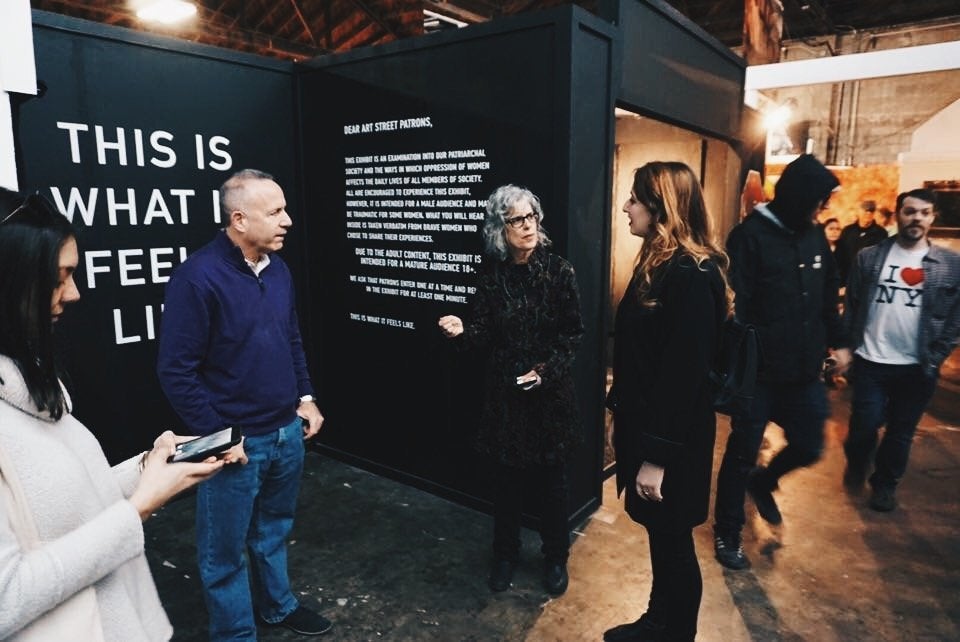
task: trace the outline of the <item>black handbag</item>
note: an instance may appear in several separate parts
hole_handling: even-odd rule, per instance
[[[749,411],[755,393],[759,364],[760,348],[757,332],[754,326],[740,322],[733,316],[722,322],[719,348],[710,377],[714,410],[727,415],[743,415]]]

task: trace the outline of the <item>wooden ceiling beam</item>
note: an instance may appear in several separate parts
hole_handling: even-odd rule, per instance
[[[127,11],[120,11],[110,7],[93,5],[87,2],[71,0],[33,0],[32,6],[37,9],[73,16],[105,23],[112,19],[133,19],[133,14]]]
[[[221,18],[225,22],[230,18],[226,10],[227,8],[234,0],[223,0],[219,2],[216,8],[207,8],[212,14]]]
[[[422,33],[424,8],[467,23],[483,22],[504,15],[573,2],[595,12],[599,0],[193,0],[198,6],[199,16],[189,27],[154,29],[148,31],[250,51],[290,57],[359,46]],[[956,0],[912,0],[908,3],[888,0],[781,0],[784,5],[785,37],[804,38],[822,37],[853,28],[863,31],[938,19],[956,21],[958,14]],[[695,23],[729,46],[739,46],[742,36],[743,0],[666,0]],[[124,0],[31,0],[32,7],[107,24],[147,31]],[[206,41],[199,32],[208,28],[216,31]],[[230,31],[238,33],[235,39],[230,38]]]
[[[301,23],[311,43],[317,47],[317,43],[309,24],[307,22],[298,4],[297,0],[289,0],[294,10],[297,17]]]
[[[476,2],[466,2],[462,0],[425,0],[424,6],[434,12],[473,24],[485,22],[489,20],[500,13],[499,8],[492,8]]]
[[[337,51],[343,51],[347,49],[355,49],[359,47],[365,47],[379,41],[385,34],[376,23],[368,22],[364,27],[354,34],[350,39],[343,42],[337,49]]]
[[[276,33],[276,25],[274,18],[278,11],[282,12],[287,6],[285,0],[266,2],[267,9],[252,17],[256,18],[256,23],[253,30],[268,34]]]
[[[271,32],[283,37],[290,37],[295,34],[291,32],[304,33],[301,23],[298,18],[293,12],[287,15],[282,17],[282,21]],[[314,42],[313,44],[318,44]]]
[[[352,21],[352,25],[344,29],[337,28],[333,32],[332,51],[343,51],[354,47],[350,44],[356,42],[359,34],[372,27],[376,27],[376,24],[364,19],[359,14],[355,14]]]
[[[328,50],[334,50],[333,45],[333,25],[332,2],[325,2],[323,5],[323,23],[324,41],[325,45]]]
[[[393,29],[377,14],[371,10],[364,0],[352,0],[353,4],[359,8],[375,23],[384,31],[396,37],[397,35]]]
[[[319,48],[250,30],[216,24],[209,21],[203,21],[202,28],[193,39],[198,42],[247,51],[289,59],[301,59],[310,58],[325,52]]]

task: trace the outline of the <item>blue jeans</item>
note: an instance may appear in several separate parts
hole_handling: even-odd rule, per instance
[[[853,470],[866,472],[875,451],[874,470],[869,482],[875,488],[894,488],[905,472],[916,427],[935,390],[937,378],[925,376],[919,364],[897,365],[880,364],[856,357],[854,362],[852,408],[848,435],[844,445],[848,466]],[[878,450],[878,431],[885,423],[886,429]]]
[[[815,380],[808,383],[795,384],[771,383],[759,383],[748,415],[732,418],[732,428],[718,475],[714,532],[720,534],[738,534],[746,521],[744,507],[748,473],[755,467],[767,422],[774,421],[784,430],[788,445],[773,458],[764,473],[762,483],[772,489],[783,475],[793,470],[816,462],[822,453],[824,441],[824,424],[828,414],[828,404],[823,381]]]
[[[296,609],[299,603],[291,592],[287,571],[286,539],[292,528],[305,451],[300,417],[296,421],[269,434],[245,438],[244,448],[249,460],[248,464],[227,466],[215,476],[199,485],[197,495],[196,521],[198,562],[209,618],[210,640],[255,640],[254,600],[259,616],[269,623],[279,622]],[[254,581],[252,596],[245,551],[249,557]]]

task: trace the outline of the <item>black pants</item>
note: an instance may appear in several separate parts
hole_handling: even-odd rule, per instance
[[[648,528],[653,580],[647,615],[651,622],[664,625],[666,629],[665,640],[693,641],[696,635],[698,615],[702,593],[702,578],[695,551],[692,529],[680,532],[674,531],[659,531]]]
[[[521,519],[524,496],[528,494],[540,501],[540,533],[542,540],[542,551],[548,561],[565,563],[569,553],[569,533],[566,510],[567,485],[565,469],[562,464],[544,465],[534,465],[523,469],[497,464],[494,468],[494,536],[493,549],[495,557],[515,562],[519,560]]]
[[[782,476],[798,468],[810,465],[818,460],[822,453],[824,440],[824,423],[829,413],[826,391],[822,382],[817,380],[812,382],[799,384],[758,384],[749,414],[732,418],[732,427],[717,479],[714,532],[718,534],[739,534],[746,521],[744,506],[748,475],[755,466],[767,423],[772,420],[783,428],[789,444],[774,456],[766,470],[764,481],[772,490]]]

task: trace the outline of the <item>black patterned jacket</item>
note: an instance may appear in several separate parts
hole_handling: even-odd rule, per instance
[[[489,261],[481,270],[462,339],[469,345],[483,349],[486,365],[483,408],[480,426],[474,443],[477,450],[504,464],[520,467],[561,462],[582,437],[570,366],[584,331],[574,270],[567,261],[538,246],[527,264]],[[542,385],[526,392],[516,385],[516,378],[535,368],[542,380]]]

